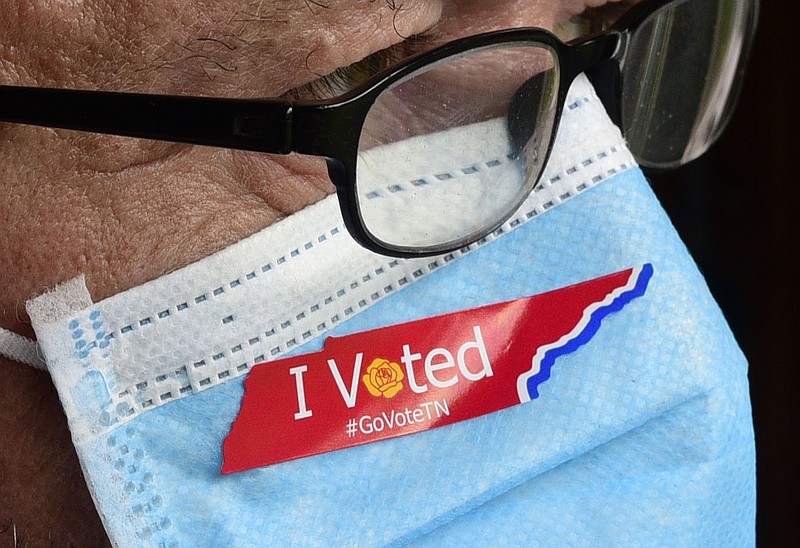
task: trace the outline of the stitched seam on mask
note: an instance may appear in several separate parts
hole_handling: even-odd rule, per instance
[[[424,178],[418,178],[400,183],[393,183],[381,189],[375,189],[366,194],[366,198],[369,200],[388,197],[386,196],[406,191],[412,187],[427,186],[433,184],[440,184],[464,176],[472,175],[482,171],[502,166],[508,163],[514,158],[511,154],[507,156],[496,158],[447,171],[437,173]],[[382,191],[389,193],[384,195]]]
[[[493,233],[482,240],[444,257],[433,260],[424,267],[416,269],[412,274],[415,280],[442,266],[442,262],[448,262],[484,245],[507,231],[597,184],[602,181],[630,167],[631,163],[624,162],[578,182],[554,199],[537,205],[514,217]],[[267,356],[263,354],[256,357],[252,363],[244,362],[227,369],[214,370],[206,377],[198,381],[195,387],[191,383],[181,386],[177,395],[170,391],[159,394],[142,402],[141,406],[142,410],[159,405],[173,399],[178,399],[189,392],[193,393],[239,376],[249,370],[255,364],[266,360]],[[619,151],[619,147],[615,146],[596,154],[550,178],[548,184],[552,185],[608,156]],[[410,281],[407,276],[403,276],[383,287],[382,291],[372,293],[369,300],[376,302]],[[330,325],[326,321],[319,324],[317,330],[320,335],[338,324],[343,319],[340,315],[351,316],[354,310],[343,309],[329,317]],[[293,338],[282,342],[271,349],[269,359],[276,359],[299,343]],[[167,379],[167,375],[162,374],[136,384],[137,392],[146,389],[151,382],[159,383]],[[336,297],[331,295],[323,300],[323,306],[327,308],[346,295],[347,290],[342,288],[336,292]],[[224,352],[213,356],[200,359],[192,364],[196,368],[224,358]],[[399,262],[394,260],[374,269],[374,273],[379,276],[386,271],[397,266]],[[322,309],[319,303],[296,314],[301,315],[308,310],[315,312]],[[292,327],[292,321],[284,321],[278,328],[282,331]],[[174,374],[178,376],[185,375],[188,365],[175,370]],[[279,329],[274,327],[264,333],[268,336],[276,335]],[[232,353],[236,353],[245,343],[230,348]],[[357,279],[352,281],[354,290],[358,287]],[[358,308],[362,309],[372,303],[367,302]],[[125,390],[120,396],[128,395],[129,391]],[[304,337],[304,341],[313,337]]]
[[[300,253],[310,251],[343,231],[343,227],[336,227],[308,240],[306,243],[272,259],[262,262],[261,266],[257,267],[246,273],[214,288],[209,289],[195,296],[122,326],[109,333],[105,338],[110,339],[131,333],[148,326],[157,321],[165,321],[184,311],[203,304],[213,299],[225,296],[229,290],[240,287],[258,277],[288,263],[290,259],[297,257]],[[431,175],[427,180],[439,182],[464,175],[468,175],[480,169],[488,169],[500,166],[507,162],[510,158],[506,157],[482,162],[479,169],[477,164]],[[566,112],[572,112],[591,102],[591,96],[583,96],[565,105]],[[395,184],[385,188],[388,192],[393,193],[406,189],[399,184]],[[417,186],[422,179],[406,181],[406,185]],[[538,192],[542,187],[541,183],[533,192]]]
[[[582,180],[570,188],[562,189],[557,196],[530,209],[524,215],[528,220],[557,205],[595,186],[601,182],[633,166],[632,162],[622,162],[616,165],[602,170],[593,174],[587,179]],[[569,167],[541,182],[533,191],[534,195],[539,193],[546,189],[555,185],[580,171],[590,167],[620,152],[621,148],[615,145],[600,151],[578,163]]]
[[[510,220],[492,234],[469,246],[428,263],[427,268],[418,268],[412,272],[412,278],[417,279],[443,265],[440,261],[447,263],[482,245],[524,222],[612,176],[630,167],[629,163],[623,162],[617,166],[609,168],[605,173],[601,172],[596,173],[589,179],[582,181],[558,195],[556,199],[547,201],[517,217]],[[340,322],[342,313],[346,318],[355,312],[354,306],[339,310],[314,328],[304,331],[301,335],[302,341],[297,341],[297,337],[285,340],[268,350],[269,355],[263,354],[255,357],[254,364],[276,358],[313,337],[312,331],[322,334]],[[619,147],[613,146],[607,150],[603,150],[575,165],[550,178],[545,184],[551,186],[582,169],[587,168],[619,151]],[[294,316],[298,321],[312,315],[323,306],[333,305],[338,299],[345,297],[348,292],[347,285],[353,291],[361,286],[357,277],[338,290],[335,295],[328,296],[324,300],[300,311]],[[409,276],[405,275],[370,295],[368,299],[360,299],[357,305],[360,310],[409,282]],[[294,320],[288,319],[273,327],[264,333],[267,339],[294,326]],[[237,366],[235,371],[229,370],[218,373],[219,380],[229,376],[236,376],[250,368],[253,364],[242,363]],[[230,348],[231,353],[239,352],[245,344],[253,345],[261,342],[261,332],[248,340]],[[393,260],[374,270],[375,275],[382,275],[388,269],[398,266],[399,261]],[[193,363],[196,367],[204,365],[209,361],[207,357]],[[211,360],[216,361],[224,357],[224,352],[211,356]],[[373,272],[360,277],[364,282],[372,278]],[[161,400],[171,399],[172,394],[161,394]],[[212,383],[211,377],[200,381],[204,385]],[[189,385],[183,387],[184,392],[189,390]]]
[[[348,294],[348,290],[343,287],[322,300],[293,314],[297,321],[307,320],[318,323],[316,328],[305,330],[301,336],[304,342],[314,337],[312,331],[322,334],[356,312],[353,305],[339,310],[335,308],[333,313],[328,312],[324,320],[314,319],[321,314],[323,309],[329,309]],[[250,364],[246,361],[226,369],[218,370],[214,369],[209,376],[198,380],[196,388],[190,382],[180,387],[179,392],[181,396],[190,391],[199,391],[245,373],[255,364],[278,358],[299,344],[296,336],[278,343],[278,345],[255,357]],[[289,330],[295,325],[293,320],[285,320],[265,331],[260,331],[243,342],[230,348],[230,355],[241,351],[245,345],[256,346],[282,331]],[[207,355],[175,370],[173,375],[188,378],[187,367],[197,369],[226,357],[226,352],[212,355]],[[385,274],[401,263],[395,259],[380,265],[361,277],[362,280],[372,280]],[[167,401],[177,396],[170,391],[160,394],[155,398],[150,397],[142,402],[141,409],[146,409]],[[146,380],[135,384],[136,390],[141,391],[147,389],[149,385],[167,380],[167,375],[161,374]],[[395,290],[394,283],[390,283],[371,295],[372,303]],[[355,279],[344,285],[352,290],[358,289],[362,285]],[[408,282],[407,276],[402,276],[395,281],[399,287]],[[362,299],[357,308],[362,309],[371,304]],[[120,397],[130,395],[130,389],[120,393]]]
[[[315,329],[318,335],[325,333],[356,312],[353,306],[337,309],[335,304],[348,294],[347,286],[354,290],[362,286],[357,280],[378,280],[402,263],[395,259],[373,268],[367,273],[353,280],[322,300],[321,304],[317,303],[296,313],[296,317],[319,323]],[[197,392],[244,374],[255,364],[279,358],[299,344],[294,337],[290,339],[284,339],[276,346],[268,350],[268,355],[262,354],[253,358],[252,363],[243,362],[230,368],[219,370],[213,369],[209,375],[201,379],[193,387],[191,382],[179,388],[179,397],[189,392]],[[401,274],[370,294],[369,299],[361,299],[358,304],[359,310],[363,309],[394,292],[411,281],[410,277],[418,279],[469,251],[486,243],[490,238],[486,238],[459,251],[431,260],[409,274]],[[226,357],[224,353],[202,358],[174,371],[175,377],[186,376],[188,367],[200,368]],[[148,396],[140,405],[142,410],[157,406],[176,397],[172,390],[152,397]],[[137,393],[146,390],[155,379],[155,385],[166,380],[168,375],[161,374],[135,385]],[[280,331],[291,329],[294,325],[291,320],[286,320],[264,333],[268,337],[274,336]],[[323,320],[315,319],[314,313],[333,308],[333,312],[327,312]],[[244,343],[231,347],[231,353],[239,352]],[[303,342],[313,337],[308,329],[304,334]],[[133,395],[130,390],[126,390],[118,395],[121,397]],[[130,400],[125,407],[126,411],[132,409]]]
[[[344,284],[340,288],[317,303],[294,312],[286,319],[233,346],[227,351],[216,354],[209,354],[167,372],[161,372],[130,386],[118,394],[117,400],[122,400],[116,407],[120,421],[126,421],[140,412],[226,382],[248,372],[255,364],[277,359],[300,344],[325,333],[345,319],[446,264],[480,247],[557,205],[595,186],[601,182],[633,166],[633,161],[625,160],[602,167],[600,162],[608,162],[621,153],[630,158],[630,154],[621,143],[585,156],[583,160],[552,175],[538,186],[536,192],[572,181],[547,201],[534,201],[531,207],[524,208],[493,233],[474,243],[442,257],[409,261],[389,260]],[[262,344],[272,337],[292,328],[303,320],[311,326],[298,336],[279,338],[275,345],[252,359],[238,362],[230,358],[248,346]],[[379,287],[354,305],[336,309],[337,304],[350,292],[361,288],[368,283],[378,283],[400,265],[410,266],[410,272],[403,271],[390,280],[380,283]],[[192,370],[198,370],[212,365],[207,375],[188,374]],[[213,368],[215,362],[227,364],[225,368]],[[169,389],[157,390],[166,384],[174,386]],[[136,403],[137,393],[141,399]]]
[[[377,188],[366,194],[366,199],[371,200],[385,198],[397,193],[406,191],[415,187],[443,184],[463,176],[475,175],[480,172],[503,166],[514,160],[513,153],[503,156],[440,172],[417,178],[400,183],[395,182],[382,188]],[[590,97],[584,96],[564,106],[569,111],[574,111],[591,102]]]
[[[206,290],[193,297],[149,315],[145,316],[118,328],[108,334],[107,339],[126,335],[148,326],[158,321],[165,321],[196,306],[200,306],[213,299],[224,298],[232,290],[238,288],[262,275],[269,273],[275,269],[287,264],[302,253],[313,251],[332,238],[344,232],[343,227],[337,226],[310,239],[303,245],[295,247],[289,251],[266,261],[262,261],[260,266],[212,289]]]
[[[583,96],[579,98],[566,105],[567,111],[573,111],[591,102],[591,96]]]
[[[120,486],[121,496],[127,508],[127,514],[136,525],[135,537],[139,540],[161,546],[165,543],[157,544],[172,527],[172,522],[164,512],[164,502],[160,495],[152,493],[154,476],[147,465],[145,450],[138,444],[136,438],[137,430],[128,425],[124,430],[110,434],[106,441],[106,448],[109,465],[116,471],[125,475],[125,483]]]

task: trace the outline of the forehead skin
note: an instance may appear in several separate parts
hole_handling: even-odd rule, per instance
[[[145,282],[208,255],[327,195],[332,189],[322,162],[294,156],[278,157],[0,123],[0,326],[32,336],[24,311],[24,301],[83,272],[95,301]],[[535,26],[550,28],[585,8],[583,0],[222,0],[0,0],[0,84],[233,97],[276,96],[432,27],[442,39],[513,26]],[[46,374],[0,359],[0,541],[21,544],[99,546],[108,542],[85,486],[55,392]]]

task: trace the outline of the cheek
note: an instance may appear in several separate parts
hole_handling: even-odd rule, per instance
[[[190,147],[185,144],[88,133],[60,130],[53,130],[62,140],[66,156],[70,161],[62,167],[71,171],[104,174],[114,174],[130,168],[141,167],[156,164]]]
[[[24,329],[15,313],[27,299],[77,275],[85,274],[90,292],[97,300],[157,277],[213,253],[318,200],[331,191],[324,160],[297,156],[281,157],[192,146],[160,160],[114,172],[93,173],[83,160],[78,171],[73,149],[58,147],[59,140],[52,131],[17,131],[12,135],[4,129],[0,158],[0,174],[7,196],[0,204],[0,268],[5,285],[0,293],[0,326]]]
[[[323,158],[294,154],[283,156],[235,151],[219,151],[220,165],[225,166],[225,172],[222,177],[230,181],[234,193],[239,193],[245,199],[263,207],[267,204],[282,216],[286,216],[316,202],[335,191],[328,175],[326,162]]]

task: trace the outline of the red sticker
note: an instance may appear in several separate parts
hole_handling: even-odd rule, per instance
[[[537,386],[549,378],[553,361],[587,343],[597,331],[604,317],[644,294],[652,273],[652,265],[645,265],[535,296],[437,316],[340,337],[328,337],[321,351],[255,365],[245,382],[245,392],[240,412],[223,444],[222,474],[226,474],[440,427],[500,410],[538,397]]]

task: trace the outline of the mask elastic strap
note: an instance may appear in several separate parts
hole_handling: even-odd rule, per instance
[[[23,336],[0,327],[0,356],[8,358],[11,360],[30,366],[36,369],[47,370],[46,365],[39,353],[36,341],[27,337]]]

